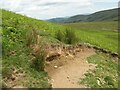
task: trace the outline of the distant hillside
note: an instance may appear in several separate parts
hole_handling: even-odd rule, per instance
[[[77,15],[67,18],[54,18],[47,21],[58,23],[67,23],[82,22],[87,22],[102,21],[117,21],[118,19],[118,8],[114,9],[113,9],[101,11],[91,14],[87,15]]]
[[[59,23],[65,21],[63,20],[67,20],[67,18],[55,18],[48,20],[50,22],[54,22]]]

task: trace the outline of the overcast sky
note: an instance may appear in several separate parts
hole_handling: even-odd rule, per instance
[[[27,15],[27,16],[35,18],[45,20],[43,19],[48,19],[58,17],[62,17],[71,16],[79,14],[87,14],[92,13],[97,11],[109,9],[116,8],[118,7],[118,1],[120,0],[0,0],[0,8],[1,8],[12,11],[22,14]]]

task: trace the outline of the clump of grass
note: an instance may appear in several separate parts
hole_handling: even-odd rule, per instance
[[[58,39],[58,40],[67,44],[73,44],[77,42],[78,40],[77,36],[76,35],[74,30],[70,29],[66,29],[64,32],[59,30],[60,31],[56,32],[55,37],[56,35],[56,39]]]
[[[63,32],[60,30],[58,30],[55,35],[56,39],[57,39],[62,42],[64,42],[64,37],[65,37]]]
[[[26,35],[26,45],[29,46],[37,42],[37,34],[38,36],[37,30],[36,30],[32,28],[32,29],[27,32]]]
[[[45,57],[45,53],[44,49],[43,44],[38,31],[34,29],[32,29],[31,32],[28,32],[26,41],[27,43],[27,47],[28,45],[31,50],[31,52],[34,57],[35,58],[31,61],[33,62],[31,63],[34,68],[39,71],[44,71],[44,65]]]
[[[74,30],[68,29],[66,29],[65,34],[65,42],[68,44],[73,44],[77,42],[77,38]]]
[[[34,48],[32,52],[32,53],[34,56],[35,57],[32,61],[32,65],[36,70],[40,71],[44,71],[45,55],[46,57],[45,51],[42,45],[38,45],[34,47],[32,48]]]

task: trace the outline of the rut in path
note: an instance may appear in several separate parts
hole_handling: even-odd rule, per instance
[[[48,74],[50,78],[50,83],[51,83],[53,88],[87,88],[86,86],[82,85],[79,83],[81,77],[82,78],[83,78],[85,73],[89,70],[92,69],[92,70],[96,68],[95,67],[96,65],[88,63],[86,59],[88,57],[95,54],[95,50],[94,49],[90,49],[86,48],[85,50],[84,48],[84,51],[79,52],[74,56],[76,57],[72,57],[68,56],[64,57],[64,56],[49,62],[49,64],[47,64],[45,68],[48,73]]]

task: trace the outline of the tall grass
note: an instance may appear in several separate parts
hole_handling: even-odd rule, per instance
[[[30,50],[31,48],[31,52],[34,57],[34,59],[30,62],[32,62],[31,65],[33,67],[37,70],[39,71],[43,71],[44,69],[45,54],[44,47],[43,49],[43,44],[38,31],[34,29],[33,29],[27,33],[26,36],[26,44],[29,48]]]
[[[74,30],[68,29],[66,29],[65,34],[65,42],[68,44],[73,44],[77,42],[77,40],[78,40]]]
[[[61,30],[60,32],[60,30],[56,32],[55,36],[56,38],[57,39],[62,42],[66,43],[67,44],[73,44],[77,42],[78,40],[77,36],[76,35],[75,31],[69,28],[70,29],[67,29],[64,31]]]
[[[55,38],[62,42],[64,42],[64,37],[65,39],[64,33],[60,30],[58,30],[55,34]]]

